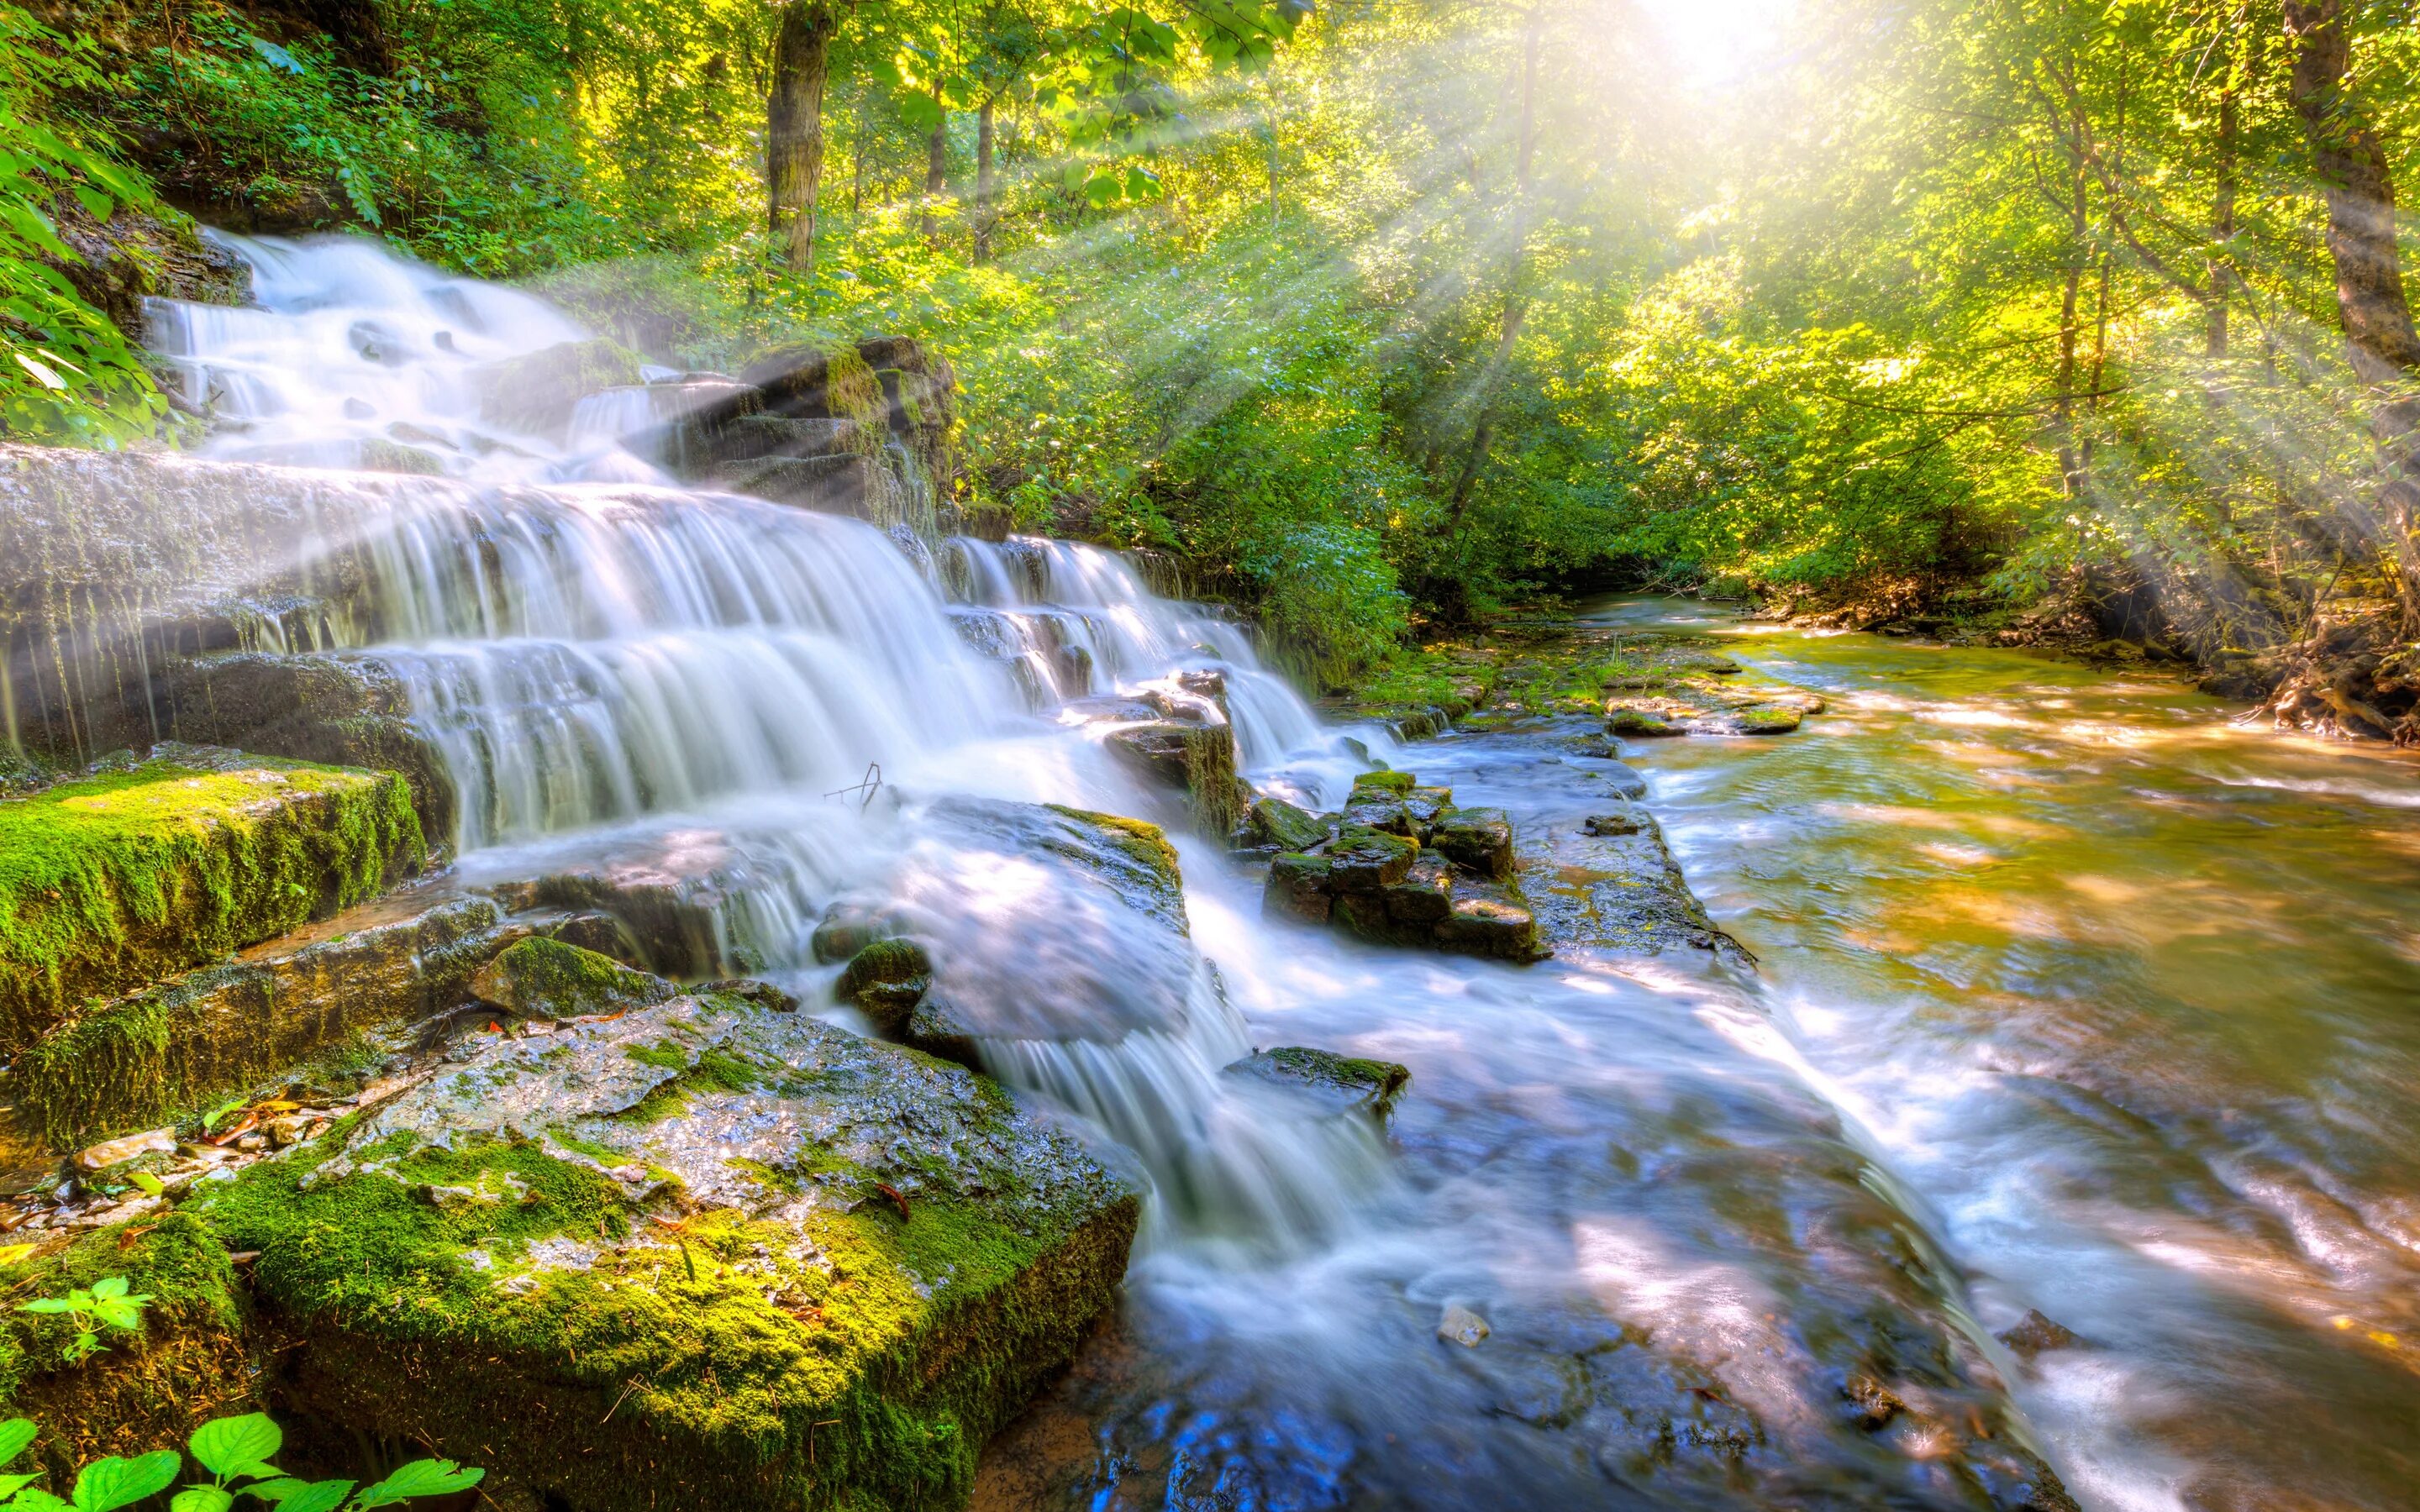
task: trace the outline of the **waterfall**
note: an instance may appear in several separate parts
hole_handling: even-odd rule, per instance
[[[456,791],[464,877],[503,880],[541,874],[588,854],[715,878],[711,952],[721,965],[811,974],[810,934],[825,905],[846,890],[872,891],[913,917],[945,965],[936,988],[982,1009],[981,1055],[1001,1080],[1090,1122],[1137,1155],[1155,1185],[1154,1231],[1260,1247],[1329,1231],[1381,1178],[1384,1149],[1366,1122],[1285,1119],[1219,1069],[1252,1051],[1243,1022],[1181,926],[1104,888],[1029,827],[967,808],[954,791],[1134,814],[1147,801],[1066,713],[1071,703],[1157,689],[1208,720],[1233,719],[1245,769],[1353,762],[1284,683],[1263,669],[1244,627],[1202,607],[1159,599],[1114,552],[1058,541],[949,539],[935,557],[913,533],[740,496],[679,488],[620,442],[664,417],[663,385],[619,385],[566,404],[551,436],[509,428],[483,413],[477,386],[494,364],[587,335],[537,300],[401,261],[359,240],[235,242],[255,266],[258,310],[158,307],[162,347],[223,424],[208,450],[218,457],[343,467],[399,446],[442,476],[381,484],[343,542],[362,580],[317,656],[373,663],[393,676]],[[1171,680],[1205,669],[1222,673],[1224,706]],[[913,459],[897,441],[886,486],[921,489]],[[886,774],[888,804],[849,790],[871,766]]]

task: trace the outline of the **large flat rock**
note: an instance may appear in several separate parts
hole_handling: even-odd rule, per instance
[[[0,803],[0,1043],[15,1051],[87,998],[115,995],[208,963],[368,899],[425,860],[426,849],[405,781],[391,774],[274,760],[202,748],[162,746],[149,760],[109,767]]]
[[[805,1018],[705,993],[529,1038],[503,1037],[324,1139],[208,1188],[189,1205],[254,1261],[253,1290],[289,1342],[285,1387],[315,1413],[490,1469],[485,1490],[502,1504],[615,1512],[667,1504],[724,1509],[962,1505],[979,1446],[1070,1353],[1118,1288],[1139,1210],[1138,1195],[1065,1134],[1017,1111],[999,1088],[968,1072]]]

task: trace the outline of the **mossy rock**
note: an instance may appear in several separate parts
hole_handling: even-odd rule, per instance
[[[1431,840],[1435,848],[1458,865],[1483,878],[1501,882],[1512,877],[1515,863],[1512,825],[1502,810],[1475,808],[1449,810],[1434,824]]]
[[[208,966],[112,1001],[87,1005],[38,1038],[16,1063],[16,1101],[21,1119],[53,1148],[71,1148],[98,1138],[158,1125],[260,1081],[348,1036],[395,1020],[418,1017],[466,1001],[473,974],[491,953],[517,936],[489,900],[457,898],[349,929],[350,914],[236,961]]]
[[[1417,841],[1378,829],[1346,824],[1327,853],[1329,890],[1338,893],[1374,893],[1384,887],[1404,880],[1421,850]]]
[[[872,941],[851,958],[835,989],[838,995],[858,1005],[884,1034],[899,1037],[929,985],[932,967],[930,955],[923,945],[911,939],[897,938]]]
[[[1798,730],[1803,722],[1803,715],[1798,709],[1782,707],[1762,707],[1742,710],[1733,716],[1730,722],[1736,733],[1758,735],[1786,733]]]
[[[492,1494],[600,1512],[638,1512],[675,1485],[684,1504],[732,1510],[881,1506],[909,1512],[963,1506],[980,1446],[1070,1354],[1115,1296],[1139,1211],[1138,1195],[1064,1134],[1018,1113],[1000,1088],[962,1070],[816,1022],[702,994],[535,1039],[506,1039],[316,1143],[251,1168],[194,1200],[231,1247],[257,1250],[253,1288],[290,1345],[285,1386],[328,1419],[489,1468]]]
[[[555,1018],[628,1010],[661,1002],[674,995],[674,988],[660,979],[632,969],[597,952],[544,937],[531,937],[511,945],[480,969],[470,983],[473,995],[483,1003],[520,1016]]]
[[[1626,707],[1618,707],[1607,711],[1605,728],[1608,733],[1638,737],[1671,736],[1684,734],[1685,731],[1659,715],[1649,711]]]
[[[1373,789],[1398,796],[1409,794],[1417,784],[1414,774],[1385,769],[1379,769],[1357,775],[1353,780],[1354,789]]]
[[[1250,799],[1250,790],[1238,776],[1233,727],[1229,724],[1205,724],[1165,719],[1117,730],[1106,736],[1106,748],[1138,773],[1162,785],[1188,794],[1199,827],[1206,834],[1223,837],[1237,826]]]
[[[194,748],[161,747],[153,760],[62,782],[23,798],[0,801],[0,1042],[20,1048],[86,997],[113,995],[212,961],[364,900],[426,860],[427,850],[407,786],[396,775],[277,761]]]
[[[1076,861],[1116,886],[1182,933],[1187,933],[1178,855],[1161,827],[1142,820],[1057,805],[1046,805],[1047,810],[1070,824],[1075,829],[1040,837],[1044,847]]]
[[[1363,1115],[1381,1124],[1388,1119],[1410,1079],[1409,1069],[1398,1063],[1347,1057],[1317,1048],[1287,1046],[1263,1051],[1223,1068],[1223,1075],[1278,1088],[1302,1098],[1326,1114]]]
[[[75,1467],[103,1455],[128,1457],[183,1443],[196,1426],[209,1418],[259,1409],[264,1361],[249,1328],[249,1307],[226,1248],[213,1229],[191,1215],[174,1211],[105,1227],[0,1271],[9,1305],[0,1313],[0,1416],[32,1416],[43,1430],[34,1454],[54,1486],[72,1486]],[[125,1276],[131,1292],[150,1297],[140,1330],[103,1330],[104,1351],[76,1365],[66,1357],[77,1330],[63,1317],[23,1313],[16,1304],[82,1288],[108,1276]]]
[[[1326,841],[1330,837],[1327,818],[1280,798],[1265,795],[1252,803],[1246,829],[1255,839],[1286,851],[1300,852]]]

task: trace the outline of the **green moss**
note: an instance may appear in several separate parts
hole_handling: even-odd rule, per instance
[[[420,866],[427,854],[405,783],[394,775],[247,758],[223,766],[162,760],[55,785],[26,798],[0,800],[0,1036],[9,1047],[21,1045],[83,997],[112,994],[197,965],[372,896],[397,872]],[[124,1026],[137,1041],[153,1027],[134,1023]]]
[[[264,1162],[209,1199],[209,1216],[230,1244],[260,1249],[255,1285],[308,1330],[323,1411],[375,1414],[408,1397],[446,1417],[411,1419],[446,1443],[492,1441],[497,1422],[564,1421],[577,1431],[516,1437],[523,1474],[551,1481],[601,1512],[642,1507],[674,1472],[695,1505],[825,1507],[853,1497],[897,1510],[962,1506],[981,1439],[1017,1405],[1035,1342],[1064,1348],[1083,1319],[1059,1315],[1085,1268],[1107,1265],[1123,1234],[1027,1232],[974,1206],[915,1200],[905,1214],[844,1161],[811,1174],[760,1173],[771,1194],[814,1189],[820,1201],[799,1224],[759,1221],[736,1209],[696,1213],[675,1224],[635,1223],[612,1181],[535,1144],[496,1142],[450,1150],[359,1152],[354,1170],[316,1180],[309,1161]],[[594,1246],[585,1267],[531,1269],[530,1245],[567,1238]],[[466,1189],[478,1196],[438,1206],[418,1194],[424,1186]],[[429,1368],[474,1353],[504,1369]],[[624,1245],[597,1242],[628,1227]],[[611,1413],[612,1434],[586,1431]]]
[[[933,965],[924,946],[908,938],[876,940],[853,954],[835,990],[841,996],[853,999],[866,988],[879,984],[905,984],[929,975]]]
[[[663,980],[631,969],[602,954],[541,935],[517,941],[481,970],[474,982],[483,999],[531,1016],[568,1017],[660,1002],[675,995],[675,989]]]
[[[1182,882],[1178,855],[1160,826],[1137,819],[1059,805],[1046,805],[1055,812],[1077,821],[1094,832],[1094,838],[1140,869],[1160,903],[1174,907],[1178,919],[1182,919]]]
[[[98,1229],[68,1245],[0,1271],[0,1415],[32,1415],[44,1428],[37,1453],[57,1485],[71,1485],[73,1466],[104,1454],[133,1454],[181,1442],[202,1417],[251,1410],[255,1379],[247,1306],[226,1249],[208,1225],[186,1213],[175,1212]],[[77,1332],[65,1318],[22,1313],[18,1304],[83,1288],[113,1274],[127,1277],[132,1291],[151,1296],[141,1332],[105,1331],[106,1351],[80,1365],[68,1365],[64,1352]]]
[[[1607,733],[1619,735],[1649,736],[1675,734],[1681,732],[1662,717],[1651,712],[1629,708],[1617,708],[1608,713],[1606,723]]]
[[[1355,790],[1373,790],[1395,796],[1408,795],[1416,784],[1415,774],[1382,769],[1360,774],[1352,780]]]
[[[1753,708],[1740,712],[1734,718],[1735,728],[1744,734],[1765,734],[1790,733],[1799,729],[1804,719],[1799,711],[1781,708]]]

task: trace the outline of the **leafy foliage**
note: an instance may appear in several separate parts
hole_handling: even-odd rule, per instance
[[[108,1348],[101,1337],[103,1328],[139,1333],[143,1326],[143,1310],[152,1300],[148,1294],[132,1292],[126,1276],[110,1276],[98,1279],[89,1288],[76,1288],[58,1297],[40,1298],[20,1304],[20,1310],[31,1314],[68,1316],[77,1330],[76,1335],[64,1351],[67,1364],[77,1364]]]
[[[424,1497],[451,1495],[471,1489],[483,1479],[485,1472],[434,1458],[409,1462],[366,1488],[349,1480],[306,1481],[285,1473],[270,1462],[283,1447],[283,1430],[268,1416],[258,1413],[211,1420],[194,1430],[187,1451],[206,1478],[187,1484],[170,1500],[171,1512],[229,1512],[239,1495],[257,1498],[283,1512],[365,1512]],[[15,1512],[106,1512],[138,1504],[171,1488],[183,1467],[184,1456],[167,1448],[132,1458],[103,1457],[81,1467],[68,1500],[34,1485],[39,1474],[0,1473],[0,1507]],[[38,1427],[22,1416],[0,1424],[0,1468],[15,1461],[38,1437]]]

